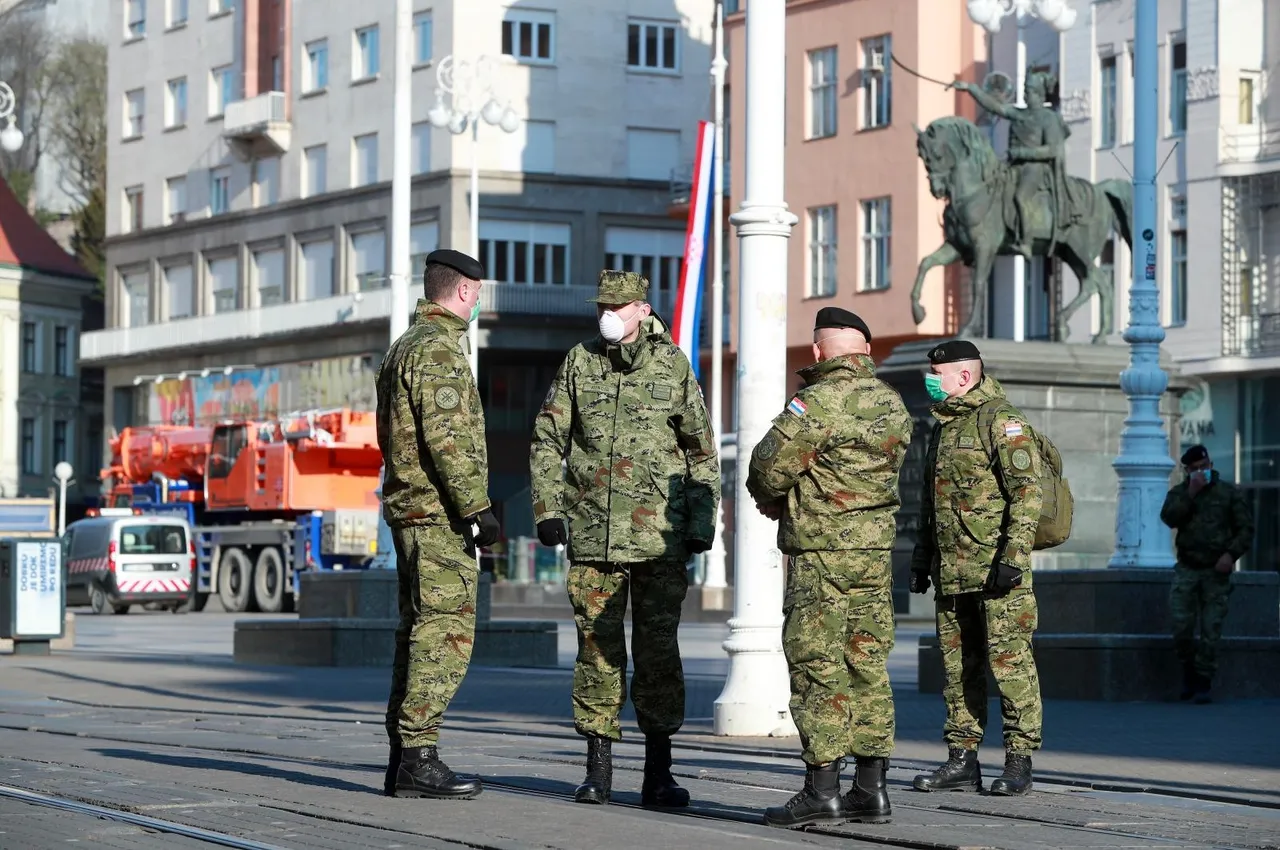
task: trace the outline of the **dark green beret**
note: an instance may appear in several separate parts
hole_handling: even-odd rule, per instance
[[[929,361],[934,365],[971,360],[981,360],[981,354],[974,344],[966,340],[951,340],[935,346],[928,354]]]
[[[869,343],[873,339],[868,326],[864,320],[853,312],[837,307],[824,307],[818,311],[815,322],[814,329],[835,328],[841,329],[845,328],[858,330]]]
[[[467,278],[478,281],[484,279],[485,275],[484,267],[480,262],[468,255],[452,249],[439,249],[428,254],[425,261],[425,265],[438,264],[443,265],[455,270]]]

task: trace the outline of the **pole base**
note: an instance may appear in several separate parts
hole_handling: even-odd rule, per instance
[[[713,733],[719,736],[767,737],[793,737],[799,735],[789,709],[790,684],[785,658],[780,648],[772,651],[737,651],[730,649],[730,670],[723,692],[714,704]]]

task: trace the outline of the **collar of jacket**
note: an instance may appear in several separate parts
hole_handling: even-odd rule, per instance
[[[641,322],[641,332],[638,338],[631,343],[619,344],[606,343],[602,338],[597,338],[604,354],[615,371],[632,372],[641,368],[651,353],[657,346],[665,344],[674,344],[671,339],[666,324],[655,312]]]
[[[875,365],[873,359],[868,355],[860,354],[833,357],[813,364],[802,369],[797,372],[807,385],[813,385],[826,377],[839,372],[849,372],[858,377],[875,377]]]
[[[414,317],[414,324],[420,324],[435,323],[446,329],[462,332],[468,330],[469,322],[438,303],[421,297],[417,302]]]
[[[964,417],[990,400],[1006,398],[1005,390],[993,376],[985,375],[974,389],[962,396],[950,398],[933,406],[931,411],[935,418],[944,423]]]

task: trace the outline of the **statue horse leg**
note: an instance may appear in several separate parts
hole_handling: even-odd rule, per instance
[[[926,313],[920,302],[920,296],[927,273],[938,266],[946,266],[961,260],[960,254],[949,242],[945,242],[940,247],[923,259],[919,265],[915,282],[911,294],[911,300],[913,319],[918,326],[925,320]]]
[[[1060,245],[1057,254],[1070,267],[1080,283],[1079,291],[1073,300],[1058,313],[1056,325],[1057,342],[1065,342],[1069,337],[1068,323],[1071,317],[1088,302],[1092,295],[1099,292],[1099,275],[1101,270],[1095,267],[1091,261],[1086,261],[1069,245]],[[1105,322],[1099,335],[1094,337],[1092,341],[1097,342],[1100,335],[1106,334]]]
[[[972,270],[972,283],[973,301],[968,319],[956,336],[968,338],[979,336],[986,337],[986,310],[987,292],[992,271],[996,257],[996,249],[982,246],[975,251],[975,260]]]

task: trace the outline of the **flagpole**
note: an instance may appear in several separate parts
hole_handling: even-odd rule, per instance
[[[723,0],[717,0],[715,8],[715,53],[711,68],[714,90],[714,145],[713,166],[712,251],[711,270],[712,308],[710,413],[721,472],[723,477],[723,370],[724,228],[724,170],[726,143],[724,131],[724,105],[726,61],[724,39]],[[704,593],[704,609],[714,600],[716,608],[723,608],[723,590],[726,586],[726,551],[724,543],[723,498],[717,512],[715,534],[712,548],[708,554],[703,587],[712,590],[713,594]],[[707,599],[709,595],[718,596],[716,600]]]

